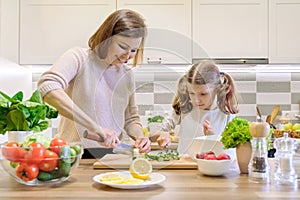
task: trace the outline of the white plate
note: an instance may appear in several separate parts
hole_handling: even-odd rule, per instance
[[[148,187],[153,185],[162,183],[166,178],[165,176],[159,173],[151,173],[150,177],[141,184],[112,184],[105,182],[100,181],[101,176],[102,176],[108,173],[110,174],[113,173],[119,174],[121,177],[126,178],[130,178],[132,177],[129,171],[126,171],[122,172],[112,172],[102,173],[95,176],[93,178],[94,181],[111,187],[122,189],[138,189]]]

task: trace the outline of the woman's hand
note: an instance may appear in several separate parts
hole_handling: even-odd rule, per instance
[[[120,143],[119,139],[117,135],[116,131],[105,128],[102,128],[102,134],[99,134],[103,137],[104,141],[102,142],[98,142],[102,145],[109,148],[113,148],[117,147]]]
[[[157,138],[157,142],[161,149],[163,149],[167,144],[168,146],[171,142],[171,140],[169,132],[165,132],[161,131],[159,134],[159,137]]]
[[[204,135],[214,135],[213,131],[210,125],[210,121],[206,120],[205,120],[203,124]]]
[[[138,148],[140,153],[146,153],[150,151],[151,149],[151,142],[149,138],[147,137],[139,137],[141,138],[137,138],[135,141],[135,147]]]

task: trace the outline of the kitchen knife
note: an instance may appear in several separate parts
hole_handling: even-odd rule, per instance
[[[125,143],[124,142],[120,142],[120,144],[115,148],[113,148],[113,152],[117,154],[133,155],[133,146]],[[99,142],[103,142],[104,140],[101,135],[89,133],[86,129],[83,134],[83,137],[89,139]]]

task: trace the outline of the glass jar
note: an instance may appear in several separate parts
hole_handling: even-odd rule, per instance
[[[297,149],[297,144],[296,140],[293,139],[288,137],[288,133],[286,132],[285,132],[283,137],[281,138],[277,138],[274,143],[274,145],[276,149],[276,156],[275,154],[276,162],[276,167],[274,176],[274,180],[276,184],[291,185],[297,186],[298,181],[297,180],[297,175],[294,169],[293,162],[293,157],[296,147]]]
[[[270,167],[268,161],[268,155],[267,142],[266,138],[262,137],[253,137],[251,141],[252,147],[252,153],[250,161],[248,167],[248,172],[249,180],[250,182],[263,183],[269,183],[270,181]]]

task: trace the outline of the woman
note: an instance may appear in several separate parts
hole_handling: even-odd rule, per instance
[[[217,138],[220,136],[226,126],[234,117],[238,112],[238,106],[236,90],[234,81],[230,75],[219,71],[218,67],[212,61],[203,61],[193,65],[179,80],[177,87],[177,93],[174,98],[172,106],[174,111],[173,115],[171,118],[164,120],[162,129],[163,130],[154,134],[159,138],[157,140],[161,147],[165,146],[166,144],[170,143],[169,131],[173,130],[176,125],[180,125],[179,135],[179,142],[178,151],[185,154],[195,137],[213,135]]]
[[[118,10],[109,16],[92,36],[89,40],[89,48],[73,48],[67,51],[47,72],[43,73],[38,83],[44,101],[56,107],[62,117],[58,130],[59,135],[70,142],[82,140],[85,148],[103,147],[108,147],[113,148],[119,145],[122,134],[120,134],[125,132],[135,140],[135,146],[139,148],[141,153],[150,151],[150,142],[148,138],[144,137],[135,101],[134,92],[134,81],[132,69],[125,64],[131,59],[133,59],[133,68],[142,61],[144,42],[146,35],[146,26],[142,17],[137,13],[130,10]],[[99,135],[103,138],[103,142],[98,142],[82,138],[82,135],[85,130]]]

